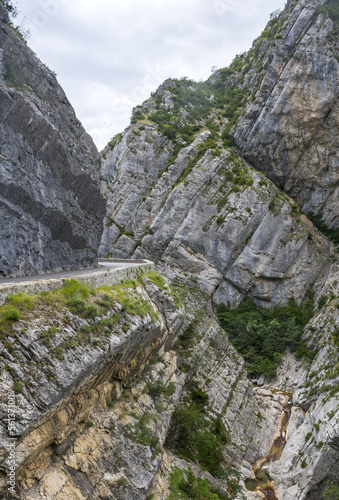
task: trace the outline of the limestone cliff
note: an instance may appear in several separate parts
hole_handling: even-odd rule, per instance
[[[233,130],[237,144],[243,155],[257,168],[266,172],[270,179],[296,200],[305,212],[321,213],[322,217],[332,226],[338,226],[338,143],[338,84],[339,76],[337,20],[333,21],[320,7],[324,4],[336,9],[337,2],[321,0],[302,0],[297,2],[289,1],[284,11],[270,22],[260,38],[255,42],[246,62],[252,68],[247,73],[242,69],[243,85],[248,86],[250,97],[243,113]]]
[[[330,253],[327,242],[304,216],[300,214],[294,201],[283,194],[271,182],[228,149],[222,149],[221,137],[217,134],[216,145],[219,149],[208,149],[199,160],[199,152],[211,138],[211,131],[198,132],[189,146],[183,145],[172,165],[168,160],[174,145],[160,134],[150,122],[146,125],[134,124],[124,132],[120,142],[112,150],[106,150],[103,162],[104,191],[107,195],[107,220],[100,252],[115,257],[146,257],[156,262],[160,270],[173,279],[176,275],[195,276],[203,291],[212,296],[214,301],[235,304],[246,294],[250,294],[262,302],[275,304],[284,302],[293,295],[301,299],[309,284],[315,282],[327,273]]]
[[[177,274],[197,277],[202,289],[212,296],[214,301],[235,304],[245,295],[250,294],[260,302],[276,304],[285,302],[293,295],[299,300],[309,285],[321,280],[327,274],[329,261],[326,241],[314,232],[313,226],[299,211],[298,204],[306,212],[321,213],[330,224],[334,223],[336,207],[336,115],[338,64],[335,55],[336,38],[332,21],[318,11],[323,1],[299,2],[295,4],[288,2],[285,10],[273,19],[248,53],[237,57],[229,68],[216,71],[208,81],[201,84],[185,80],[167,80],[150,99],[135,109],[130,127],[114,138],[103,152],[102,187],[107,199],[107,215],[100,250],[101,255],[144,257],[154,260],[165,274],[172,278]],[[252,166],[264,171],[282,190],[254,170]],[[238,147],[238,154],[234,153],[232,133]]]
[[[320,0],[287,2],[284,12],[275,14],[249,52],[237,57],[230,67],[216,71],[207,82],[197,83],[186,79],[166,81],[149,100],[134,109],[130,126],[111,141],[102,153],[102,189],[107,198],[107,212],[100,253],[118,257],[148,257],[171,281],[189,289],[193,283],[205,296],[205,308],[223,302],[232,307],[238,305],[244,296],[253,296],[258,304],[269,305],[285,304],[293,295],[299,303],[311,287],[316,295],[317,311],[306,328],[304,340],[314,359],[298,361],[288,352],[279,368],[277,380],[260,381],[260,387],[253,386],[242,370],[241,363],[211,317],[201,315],[195,329],[198,333],[193,355],[196,365],[186,378],[177,376],[183,389],[164,444],[166,451],[161,469],[151,491],[156,499],[176,498],[175,481],[187,492],[198,479],[207,479],[220,491],[229,492],[229,487],[198,466],[195,459],[180,456],[178,419],[198,388],[208,396],[207,421],[211,423],[220,416],[231,438],[223,447],[223,456],[240,470],[241,478],[254,491],[246,491],[247,499],[313,500],[321,498],[328,482],[338,480],[338,394],[337,273],[337,250],[307,219],[307,213],[319,214],[331,226],[337,226],[337,104],[338,98],[337,19],[333,14],[337,2]],[[255,474],[262,465],[268,468],[270,479],[266,491]],[[190,296],[188,311],[199,309]],[[282,425],[287,414],[291,419]]]
[[[216,71],[208,81],[167,80],[150,99],[134,110],[131,125],[109,143],[102,154],[101,181],[108,208],[99,253],[116,257],[150,258],[169,280],[156,273],[133,273],[121,284],[113,286],[108,275],[100,288],[66,280],[63,287],[32,296],[13,295],[0,308],[0,419],[1,423],[0,484],[5,495],[9,453],[8,394],[15,393],[15,437],[18,476],[13,498],[32,500],[114,499],[123,500],[174,500],[178,498],[239,499],[319,500],[329,481],[338,482],[338,352],[338,250],[310,221],[300,209],[321,213],[330,224],[335,224],[337,62],[330,49],[336,46],[336,26],[321,8],[323,0],[288,2],[284,13],[276,14],[248,54],[237,57],[229,68]],[[234,309],[246,295],[265,307],[291,303],[296,308],[311,289],[315,295],[315,311],[304,331],[303,357],[288,351],[281,360],[276,378],[258,377],[250,380],[244,362],[215,318],[214,307],[222,302]],[[6,83],[0,89],[5,96],[43,111],[30,116],[38,128],[46,119],[45,106],[52,106],[34,85],[28,69],[23,70],[25,81],[10,65],[28,51],[4,21],[4,32],[19,50],[12,59],[4,49]],[[82,132],[59,89],[60,102],[54,102],[49,119],[62,138],[62,151],[88,163],[88,150],[73,138]],[[56,82],[46,69],[39,67],[55,90]],[[256,475],[263,465],[267,471],[264,484]],[[40,161],[31,139],[29,146]],[[323,162],[328,173],[318,171]],[[46,142],[38,155],[49,149]]]
[[[0,171],[1,175],[0,198],[0,276],[33,274],[54,270],[89,266],[96,262],[97,250],[101,235],[105,204],[99,188],[98,172],[99,156],[91,138],[86,134],[52,71],[42,64],[10,25],[6,9],[0,1]]]
[[[242,360],[228,341],[227,336],[217,323],[213,314],[206,309],[206,297],[196,286],[171,289],[162,277],[154,273],[134,274],[133,278],[112,287],[107,284],[94,290],[83,284],[67,280],[62,288],[34,296],[10,296],[5,308],[14,303],[22,312],[22,319],[6,325],[7,339],[2,338],[1,346],[2,354],[0,382],[1,408],[1,493],[7,493],[9,442],[16,444],[17,482],[11,498],[35,500],[52,499],[145,499],[148,493],[168,498],[176,467],[183,471],[192,469],[200,484],[233,498],[244,488],[242,480],[251,475],[252,463],[267,455],[278,428],[282,410],[288,399],[284,391],[254,388],[246,375]],[[176,438],[182,410],[199,413],[194,432],[203,437],[208,430],[205,446],[217,447],[219,464],[228,474],[219,474],[201,458],[203,467],[188,459],[180,461],[172,454],[181,443]],[[11,434],[6,419],[11,392],[15,392],[15,428]],[[202,397],[205,405],[193,404],[194,397]]]
[[[16,443],[16,468],[19,478],[16,493],[21,498],[55,498],[59,498],[65,481],[55,493],[48,489],[58,487],[58,481],[49,486],[47,476],[40,484],[35,480],[42,477],[40,472],[35,478],[33,464],[44,462],[55,453],[56,458],[73,442],[77,434],[82,435],[92,411],[104,409],[121,394],[122,386],[128,386],[154,355],[177,335],[183,324],[182,313],[164,280],[151,273],[140,277],[137,272],[131,272],[131,278],[119,285],[109,286],[109,276],[104,278],[103,286],[93,290],[89,285],[67,280],[61,289],[34,296],[21,294],[9,297],[8,302],[1,308],[1,317],[4,317],[6,308],[15,300],[16,306],[21,312],[21,321],[2,323],[0,348],[1,352],[0,396],[1,400],[0,427],[0,483],[2,492],[6,494],[9,466],[10,443]],[[100,490],[96,479],[90,489],[91,474],[83,486],[87,491],[87,498],[97,498]],[[9,397],[16,399],[13,417],[14,427],[8,426]],[[158,456],[149,479],[149,486],[160,464]],[[84,498],[69,491],[64,498]],[[104,436],[99,435],[100,447],[105,446]],[[145,461],[150,450],[144,448]],[[82,482],[83,473],[79,473],[78,480]],[[161,290],[152,282],[160,282]],[[104,471],[109,475],[108,465]]]

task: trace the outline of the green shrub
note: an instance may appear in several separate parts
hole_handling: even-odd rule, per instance
[[[195,479],[194,475],[191,470],[185,471],[175,468],[172,472],[170,478],[170,494],[168,498],[170,500],[185,499],[218,500],[229,500],[229,496],[212,487],[207,481],[199,478]]]
[[[320,214],[315,215],[311,212],[306,214],[308,215],[307,216],[316,227],[329,239],[335,244],[338,245],[339,243],[339,229],[337,228],[330,228],[327,223],[323,220]]]
[[[195,333],[194,329],[196,325],[196,321],[193,321],[184,331],[182,335],[179,338],[175,345],[176,348],[179,349],[185,350],[189,349],[193,346],[195,337]]]
[[[299,355],[305,355],[309,356],[307,348],[301,339],[304,326],[312,316],[314,308],[313,294],[309,292],[300,307],[292,297],[287,305],[268,309],[256,305],[253,298],[245,298],[239,307],[235,309],[231,309],[224,304],[217,307],[217,314],[220,324],[227,332],[232,343],[245,360],[245,366],[251,377],[263,375],[273,379],[276,375],[276,369],[287,346]]]
[[[136,111],[133,115],[131,121],[131,123],[136,123],[137,121],[144,120],[145,118],[145,117],[142,113],[141,111]]]
[[[163,383],[160,381],[155,381],[157,382],[147,384],[147,385],[144,392],[145,392],[149,395],[154,399],[160,396],[161,395],[170,396],[174,393],[176,388],[176,384],[173,382],[169,383],[167,387],[165,387]]]
[[[222,445],[229,441],[229,437],[225,430],[220,418],[210,421],[206,419],[203,406],[200,402],[200,395],[199,402],[193,400],[191,404],[185,403],[179,404],[174,413],[172,418],[173,426],[172,438],[169,439],[169,444],[177,455],[193,461],[198,461],[201,466],[213,475],[217,477],[223,477],[224,471],[222,464],[224,460],[222,450]]]
[[[328,480],[327,481],[321,499],[324,500],[339,500],[339,484],[335,482]]]
[[[21,391],[21,383],[19,381],[15,381],[14,386],[14,390],[16,393],[20,393]]]
[[[110,141],[109,141],[107,145],[108,149],[113,150],[115,146],[121,142],[122,138],[122,134],[119,133],[114,136],[114,138]]]
[[[79,298],[73,298],[67,302],[67,304],[71,312],[75,314],[84,314],[86,310],[86,304],[84,300]]]
[[[21,317],[21,315],[17,309],[13,308],[6,308],[3,312],[3,314],[2,315],[4,320],[9,321],[18,321]]]
[[[319,5],[317,9],[317,13],[320,14],[328,15],[332,21],[333,22],[334,30],[335,34],[339,34],[339,5],[337,0],[329,0],[326,4],[322,5]]]
[[[328,297],[326,295],[322,295],[319,300],[318,305],[319,309],[321,309],[325,304],[326,306],[327,300],[328,302]]]

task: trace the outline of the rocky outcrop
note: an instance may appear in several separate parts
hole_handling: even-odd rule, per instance
[[[113,140],[103,152],[102,188],[107,198],[107,212],[104,232],[99,255],[145,257],[155,261],[163,273],[172,278],[176,275],[196,276],[202,290],[213,297],[214,302],[237,304],[244,295],[251,295],[261,303],[282,304],[293,295],[300,300],[309,284],[321,281],[328,271],[327,244],[304,215],[300,214],[298,206],[306,212],[320,213],[330,225],[335,225],[337,169],[336,130],[337,85],[339,65],[335,55],[336,40],[332,21],[323,14],[318,14],[318,7],[325,3],[321,0],[301,1],[295,3],[289,2],[283,12],[272,19],[249,53],[237,58],[230,68],[217,71],[207,83],[190,85],[186,81],[167,80],[150,99],[134,110],[131,126]],[[239,157],[228,147],[231,143],[230,132],[235,136]],[[253,166],[258,170],[263,170],[282,190],[254,170]]]
[[[6,9],[0,1],[0,140],[1,144],[0,159],[1,184],[0,189],[0,275],[23,275],[93,265],[96,261],[98,247],[102,231],[102,221],[105,211],[105,202],[100,192],[98,175],[99,157],[93,142],[82,127],[52,71],[42,64],[10,25]]]
[[[337,227],[339,223],[337,202],[338,194],[338,96],[339,64],[337,59],[338,41],[332,21],[326,15],[317,13],[318,7],[325,3],[325,0],[301,0],[297,2],[288,1],[285,11],[270,22],[260,38],[255,42],[249,64],[253,69],[245,75],[243,85],[247,85],[252,93],[244,113],[233,130],[236,142],[243,155],[257,168],[266,172],[269,177],[287,193],[295,199],[305,212],[320,213],[329,225]]]
[[[338,330],[339,326],[338,301],[338,273],[334,273],[319,294],[319,299],[323,297],[317,312],[306,328],[305,337],[309,346],[316,349],[317,354],[314,360],[298,382],[293,399],[295,405],[292,409],[291,420],[288,430],[288,439],[280,460],[270,466],[269,471],[275,482],[279,497],[285,500],[300,499],[314,499],[321,498],[327,481],[337,482],[339,475],[338,459],[339,455],[339,420],[338,416],[339,400],[339,374],[338,365],[339,353]]]
[[[176,276],[195,277],[203,290],[217,303],[223,302],[236,305],[244,295],[250,294],[262,303],[284,303],[291,296],[301,299],[307,287],[327,273],[329,248],[325,240],[305,217],[300,215],[293,200],[282,194],[271,182],[229,151],[219,151],[218,155],[209,150],[182,181],[183,174],[197,154],[198,149],[210,136],[209,132],[198,133],[192,144],[182,148],[175,162],[163,172],[164,164],[170,153],[171,145],[150,125],[145,128],[133,124],[124,134],[120,143],[111,151],[105,152],[103,174],[107,180],[104,186],[108,201],[107,221],[100,252],[117,257],[147,258],[156,262],[161,271],[172,279]]]
[[[69,310],[47,311],[42,318],[15,323],[9,342],[3,342],[3,366],[1,378],[2,443],[10,442],[5,419],[14,382],[22,384],[15,398],[15,437],[18,478],[14,497],[29,500],[107,498],[144,500],[150,491],[157,494],[159,499],[168,497],[172,473],[177,461],[164,473],[167,462],[162,460],[162,449],[170,455],[173,414],[181,403],[190,400],[192,387],[198,387],[209,401],[203,415],[213,424],[217,418],[226,438],[223,446],[224,466],[231,465],[233,472],[228,479],[215,477],[187,459],[181,468],[192,468],[197,476],[224,492],[233,484],[243,485],[235,471],[239,467],[242,480],[251,475],[252,463],[266,456],[279,427],[282,410],[287,401],[285,393],[264,388],[254,388],[248,379],[240,357],[229,343],[226,334],[218,325],[212,313],[200,309],[206,306],[205,298],[198,288],[171,290],[163,279],[151,273],[139,278],[138,285],[134,290],[130,281],[112,289],[125,292],[105,316],[89,320],[73,314]],[[144,318],[122,312],[127,296],[132,293],[135,301],[145,300],[152,307]],[[194,325],[188,350],[175,342],[188,325]],[[7,472],[8,449],[2,448],[1,471]],[[190,304],[189,312],[178,306],[181,299]],[[108,327],[101,334],[98,327],[106,319]],[[41,367],[38,377],[34,366],[37,361]],[[3,474],[1,485],[5,492],[6,478]],[[96,294],[108,293],[108,286]],[[93,333],[87,337],[86,332],[91,327]],[[17,365],[12,359],[21,361]]]
[[[137,281],[128,281],[112,288],[108,286],[91,291],[92,307],[80,317],[67,308],[47,306],[56,300],[58,292],[52,292],[53,299],[39,311],[39,296],[25,299],[35,302],[27,319],[13,324],[12,332],[1,344],[1,431],[0,478],[2,491],[6,490],[9,468],[10,444],[15,443],[16,471],[23,474],[17,491],[30,489],[36,481],[26,480],[35,463],[45,462],[55,452],[57,456],[64,452],[77,434],[82,435],[92,411],[104,408],[121,394],[121,388],[135,378],[154,355],[177,335],[183,325],[182,310],[177,308],[164,280],[161,290],[153,283],[153,273],[142,277]],[[65,482],[63,478],[65,474],[52,472],[51,478],[47,475],[41,483],[41,492],[51,498],[57,498]],[[35,495],[36,487],[30,491],[22,494],[21,498],[42,498]],[[85,291],[84,285],[66,281],[66,286]],[[7,421],[9,410],[13,411],[14,428]],[[94,440],[104,453],[105,439],[99,435],[100,445]],[[94,303],[107,310],[103,316],[97,308]],[[61,486],[55,494],[48,490],[48,484],[52,489]],[[79,304],[81,294],[73,299]],[[74,498],[71,492],[64,498]],[[12,399],[16,402],[11,409]],[[145,450],[145,460],[149,456]]]

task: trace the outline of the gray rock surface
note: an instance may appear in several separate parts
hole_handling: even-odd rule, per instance
[[[16,466],[19,473],[29,469],[32,462],[44,460],[55,449],[56,455],[63,453],[73,441],[73,434],[79,432],[93,410],[98,410],[120,395],[122,383],[128,386],[163,345],[180,332],[183,324],[183,310],[176,307],[167,287],[162,290],[158,289],[149,278],[144,277],[137,288],[133,292],[127,288],[117,288],[120,299],[105,316],[89,320],[74,315],[66,307],[57,313],[46,310],[38,316],[33,312],[30,321],[14,324],[11,336],[1,345],[2,351],[0,384],[0,487],[4,490],[7,480],[5,473],[8,469],[8,444],[10,440],[9,428],[6,421],[8,413],[9,395],[15,392],[15,383],[20,384],[20,391],[16,390],[15,407]],[[148,305],[151,312],[141,317],[136,314],[123,313],[123,305],[128,297]],[[108,330],[86,333],[91,326],[103,319],[115,318]],[[137,489],[148,490],[160,465],[158,456],[143,486],[135,485]],[[48,498],[59,498],[60,489],[55,494],[48,491],[58,487],[58,481],[50,485],[46,476],[40,485],[42,493],[46,488]],[[131,467],[133,460],[137,463],[138,457],[134,458],[128,452],[125,458]],[[150,451],[142,448],[141,453],[145,454],[143,460],[148,460]],[[21,498],[42,498],[33,496],[23,493]],[[96,445],[104,450],[105,439]],[[141,480],[136,471],[135,481]],[[47,331],[54,330],[49,338]],[[168,415],[165,419],[168,427],[169,420]],[[57,471],[56,476],[64,473]],[[23,489],[27,486],[23,480]]]
[[[105,202],[100,192],[98,172],[99,158],[95,145],[82,127],[53,73],[43,65],[9,25],[6,11],[0,1],[0,43],[1,47],[0,62],[0,178],[0,276],[35,274],[46,271],[88,266],[95,263],[102,230],[102,221],[105,211]]]
[[[114,257],[147,258],[156,262],[161,271],[172,279],[177,276],[197,279],[202,290],[212,296],[216,303],[225,302],[236,305],[245,294],[250,294],[262,303],[284,303],[293,295],[298,299],[302,298],[308,286],[328,273],[329,248],[325,240],[316,230],[307,218],[298,214],[293,200],[284,195],[266,178],[226,150],[216,157],[209,150],[181,183],[180,178],[196,154],[198,148],[209,136],[209,132],[199,133],[191,145],[182,148],[177,159],[165,172],[161,172],[171,146],[165,138],[161,138],[151,125],[144,130],[133,124],[124,134],[122,141],[111,151],[107,152],[102,177],[115,180],[102,184],[107,197],[107,222],[101,245],[101,253],[108,253]],[[232,180],[240,168],[242,184],[235,184]]]
[[[270,178],[287,193],[295,199],[305,212],[319,213],[332,226],[339,226],[337,201],[338,195],[338,124],[339,64],[336,56],[338,49],[338,39],[333,34],[332,21],[323,15],[317,15],[317,7],[325,3],[324,0],[301,0],[297,2],[288,1],[286,9],[279,17],[276,26],[280,28],[270,36],[267,32],[273,29],[273,24],[269,24],[266,31],[254,46],[260,46],[259,55],[251,61],[251,66],[260,70],[250,71],[246,77],[244,84],[248,84],[252,93],[244,113],[234,128],[236,142],[243,155],[257,168],[265,171]],[[262,42],[265,35],[266,42]]]
[[[339,412],[339,374],[338,370],[339,348],[335,334],[339,324],[339,316],[337,306],[339,289],[338,289],[338,271],[332,277],[319,292],[319,297],[328,294],[327,304],[319,309],[306,328],[304,336],[309,345],[316,349],[317,355],[309,367],[300,378],[294,392],[291,420],[288,429],[288,439],[280,460],[270,465],[269,471],[273,478],[278,492],[278,498],[286,500],[320,498],[327,480],[338,481],[339,473]]]

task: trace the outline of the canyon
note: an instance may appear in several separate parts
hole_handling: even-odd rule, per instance
[[[337,177],[338,163],[338,31],[334,0],[289,0],[282,12],[277,12],[248,52],[236,57],[230,67],[215,71],[207,82],[167,79],[149,99],[134,109],[130,125],[108,143],[100,155],[78,120],[51,71],[44,67],[11,27],[6,9],[0,1],[1,39],[0,63],[2,204],[3,214],[0,272],[7,277],[93,266],[99,258],[130,260],[136,264],[114,279],[114,272],[28,286],[0,285],[0,497],[33,500],[75,499],[160,500],[181,498],[310,500],[338,498],[339,456],[339,297]],[[250,331],[264,338],[283,324],[290,334],[286,346],[274,353],[276,371],[270,373],[260,350],[240,353],[241,336]],[[17,475],[15,489],[8,491],[10,437],[15,440]],[[12,436],[8,431],[9,394],[15,397],[15,424]]]

